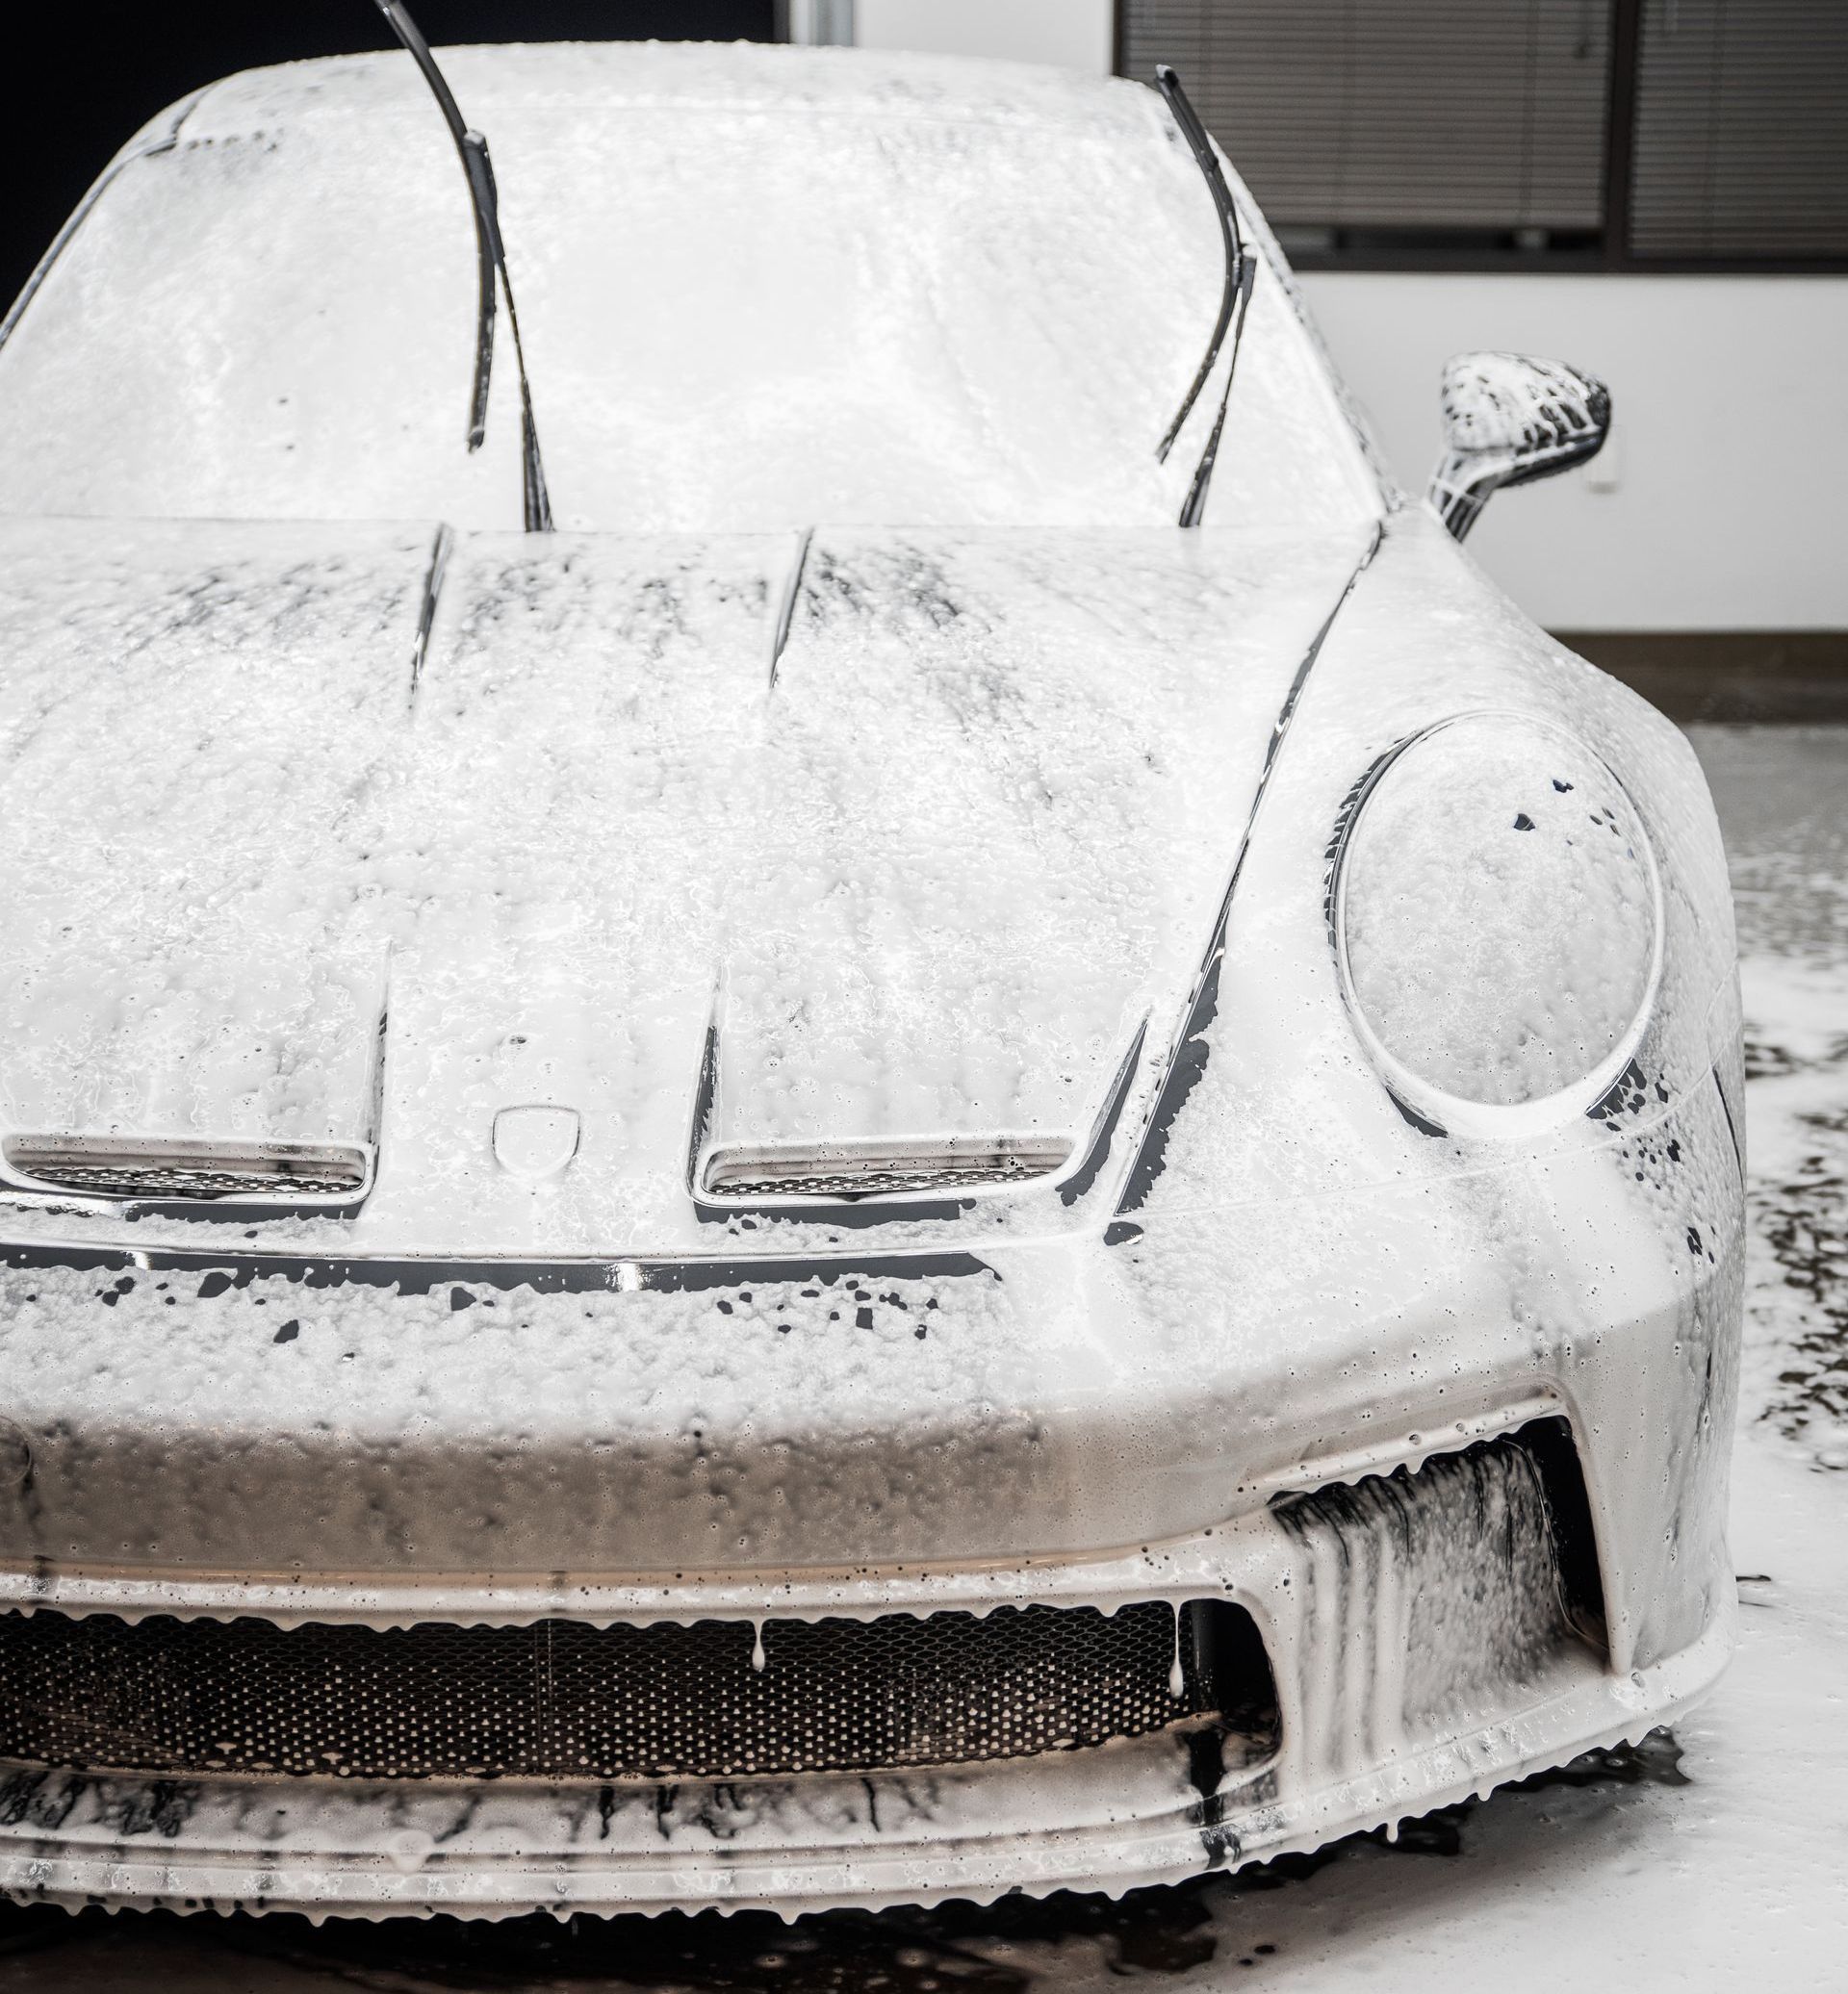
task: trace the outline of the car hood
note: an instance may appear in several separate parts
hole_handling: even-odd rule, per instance
[[[1311,539],[1173,532],[816,530],[810,538],[457,535],[431,528],[20,521],[0,524],[0,1108],[7,1135],[355,1144],[377,1167],[356,1215],[248,1218],[237,1237],[359,1255],[542,1258],[698,1253],[756,1219],[702,1214],[693,1181],[711,1149],[1057,1141],[1084,1154],[1143,1027],[1145,1072],[1160,1064],[1208,944],[1288,689],[1370,544],[1366,527]],[[198,1237],[198,1220],[14,1196],[13,1235]],[[496,1138],[498,1116],[540,1107],[538,1150]],[[801,1220],[763,1220],[757,1243],[808,1237]]]

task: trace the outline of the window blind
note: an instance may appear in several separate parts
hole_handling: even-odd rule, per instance
[[[1634,258],[1777,260],[1848,256],[1848,0],[1644,0],[1638,65],[1629,248]]]
[[[1603,166],[1610,44],[1608,0],[1120,0],[1119,47],[1124,73],[1147,81],[1157,62],[1171,63],[1203,118],[1274,223],[1399,229],[1596,230],[1602,225]]]

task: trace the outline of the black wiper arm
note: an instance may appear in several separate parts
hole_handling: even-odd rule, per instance
[[[1233,199],[1210,139],[1172,67],[1160,64],[1155,72],[1157,84],[1207,183],[1219,222],[1224,251],[1224,274],[1219,310],[1206,352],[1181,405],[1157,449],[1158,461],[1165,462],[1203,390],[1230,331],[1232,343],[1225,382],[1216,422],[1180,515],[1180,525],[1196,526],[1202,514],[1223,427],[1245,314],[1255,272],[1244,243]]]
[[[429,47],[401,0],[374,0],[424,76],[448,124],[467,179],[477,236],[478,290],[475,364],[467,444],[471,453],[480,447],[484,439],[492,369],[498,283],[504,292],[519,377],[522,407],[524,521],[526,531],[551,531],[552,524],[514,297],[498,216],[498,193],[486,139],[467,125]]]

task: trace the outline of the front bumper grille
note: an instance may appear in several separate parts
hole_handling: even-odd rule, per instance
[[[609,1780],[869,1771],[1000,1760],[1148,1734],[1179,1722],[1218,1717],[1259,1752],[1275,1745],[1277,1701],[1262,1643],[1248,1615],[1225,1601],[1197,1601],[1181,1613],[1179,1693],[1173,1687],[1176,1618],[1167,1602],[1132,1603],[1108,1616],[1093,1608],[1003,1607],[983,1618],[966,1613],[767,1623],[757,1668],[751,1623],[595,1626],[561,1620],[505,1628],[423,1624],[399,1631],[319,1624],[285,1630],[268,1623],[0,1614],[0,1759],[87,1771],[309,1776],[372,1779],[516,1777]]]

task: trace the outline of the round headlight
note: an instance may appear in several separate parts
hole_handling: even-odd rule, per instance
[[[1630,1057],[1656,973],[1658,922],[1656,870],[1633,805],[1613,774],[1588,748],[1553,727],[1516,715],[1476,713],[1442,725],[1412,740],[1379,769],[1348,828],[1339,862],[1334,926],[1352,1010],[1377,1059],[1452,1101],[1511,1109],[1571,1088],[1615,1078]]]

